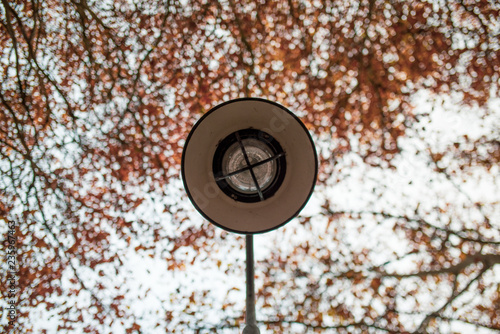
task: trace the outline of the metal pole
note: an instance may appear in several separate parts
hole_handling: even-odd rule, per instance
[[[251,235],[246,235],[246,325],[243,331],[243,334],[261,334],[256,324],[255,299],[254,272],[253,242],[253,235],[249,234]]]

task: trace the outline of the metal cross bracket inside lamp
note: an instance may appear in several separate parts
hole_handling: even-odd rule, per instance
[[[306,204],[312,193],[316,181],[318,165],[316,152],[311,136],[302,122],[291,112],[279,104],[258,98],[242,98],[223,103],[210,110],[196,123],[187,138],[182,157],[181,170],[184,186],[191,201],[196,208],[207,220],[226,230],[237,233],[246,234],[246,271],[247,285],[246,326],[243,333],[248,334],[260,333],[256,323],[254,281],[253,234],[266,232],[279,228],[295,217]]]

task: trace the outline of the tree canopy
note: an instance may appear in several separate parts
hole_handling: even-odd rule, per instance
[[[257,319],[263,333],[399,332],[432,333],[500,330],[498,307],[500,303],[500,141],[500,4],[494,0],[341,0],[319,1],[104,0],[1,0],[0,13],[0,218],[17,222],[17,318],[14,326],[2,315],[0,322],[7,333],[234,333],[242,330],[244,303],[244,238],[215,228],[194,212],[180,183],[180,163],[183,144],[193,124],[214,105],[238,97],[261,97],[280,103],[296,113],[306,125],[315,140],[321,163],[316,191],[304,213],[280,230],[256,236]],[[2,261],[0,307],[6,308],[7,271]],[[7,234],[7,223],[0,225],[3,241]]]

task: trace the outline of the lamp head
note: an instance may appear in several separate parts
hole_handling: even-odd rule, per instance
[[[243,98],[229,101],[216,106],[204,115],[195,125],[188,136],[183,152],[181,169],[182,177],[186,191],[193,204],[202,215],[217,226],[233,232],[249,234],[270,231],[283,225],[297,215],[307,202],[313,190],[317,174],[317,156],[311,136],[301,121],[283,106],[266,100],[254,98]]]

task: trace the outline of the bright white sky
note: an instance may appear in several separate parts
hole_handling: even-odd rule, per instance
[[[451,181],[435,172],[426,152],[429,148],[436,151],[444,150],[455,142],[460,142],[464,135],[474,138],[487,137],[497,141],[500,127],[500,101],[491,101],[488,114],[479,109],[460,107],[447,97],[438,103],[431,102],[427,93],[423,92],[415,98],[416,113],[425,115],[400,143],[403,152],[394,161],[395,169],[381,169],[366,165],[355,152],[346,155],[337,163],[331,179],[318,188],[301,215],[312,217],[310,230],[303,229],[296,219],[281,229],[255,237],[257,289],[262,281],[259,263],[266,260],[271,252],[278,251],[286,257],[296,245],[306,241],[338,251],[325,234],[327,220],[319,214],[321,202],[327,197],[333,204],[332,209],[342,211],[382,211],[397,215],[414,214],[418,203],[419,212],[425,214],[437,206],[445,207],[450,211],[443,215],[452,218],[458,215],[470,222],[480,218],[470,201],[489,203],[484,208],[495,228],[490,233],[492,237],[499,238],[500,222],[500,191],[499,166],[493,166],[488,173],[483,167],[474,167],[465,172],[457,170]],[[121,305],[127,305],[126,313],[138,316],[143,333],[165,333],[164,315],[168,310],[174,313],[173,323],[188,319],[183,317],[192,291],[209,290],[205,300],[211,300],[212,307],[199,309],[191,308],[199,322],[207,327],[218,325],[220,319],[232,312],[232,316],[237,317],[244,312],[245,296],[243,236],[229,234],[223,242],[214,243],[208,248],[209,254],[199,254],[189,247],[176,251],[177,257],[186,261],[185,269],[170,271],[164,254],[136,250],[117,237],[111,244],[121,255],[123,264],[100,265],[94,271],[75,265],[88,286],[94,290],[96,279],[108,288],[100,296],[105,305],[109,304],[118,291],[126,296]],[[369,248],[373,265],[380,264],[405,252],[406,242],[392,230],[393,222],[389,220],[379,223],[370,214],[362,219],[350,221],[343,219],[338,222],[343,243],[353,249]],[[207,224],[188,201],[181,182],[178,178],[169,185],[167,198],[152,198],[139,207],[130,218],[159,221],[168,235],[174,235],[176,230],[169,212],[163,213],[164,204],[181,205],[188,213],[189,219],[182,224]],[[83,292],[76,296],[62,299],[50,298],[57,306],[49,312],[42,305],[31,314],[35,334],[45,329],[50,333],[57,333],[58,312],[71,305],[85,309],[90,302],[90,294]],[[415,259],[409,257],[402,261],[398,261],[385,269],[401,273],[411,272]],[[115,334],[125,333],[128,319],[124,318],[103,326]],[[450,331],[488,333],[488,330],[477,330],[467,325],[457,323],[445,330]],[[63,289],[79,288],[71,283],[72,274],[68,269],[63,278]],[[257,300],[257,319],[263,321],[267,316],[260,311],[261,302]],[[420,297],[423,304],[432,302],[434,295],[428,294]],[[314,275],[314,263],[308,264],[305,257],[304,268]],[[151,238],[145,235],[144,240],[136,240],[137,245],[150,242]],[[453,169],[453,161],[443,160],[444,167]],[[463,300],[473,302],[474,297],[464,293]],[[222,311],[223,304],[234,303],[234,307]],[[443,224],[443,217],[435,217],[434,224]],[[281,291],[284,297],[300,291]],[[345,294],[346,302],[355,303],[351,296]],[[165,241],[163,246],[167,254],[171,246]],[[261,334],[272,334],[261,325]],[[500,269],[496,267],[493,276],[500,277]],[[100,269],[105,273],[104,280],[97,275]],[[329,145],[316,138],[318,146]],[[6,324],[5,314],[0,320],[0,324]],[[304,330],[300,325],[296,325],[298,333]],[[217,235],[226,233],[216,228]],[[84,323],[92,323],[93,319],[85,319]],[[220,332],[235,333],[234,329]],[[410,303],[408,312],[415,306]],[[7,306],[0,300],[0,306]]]

